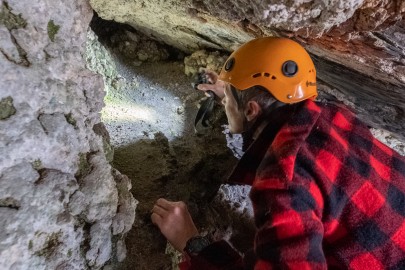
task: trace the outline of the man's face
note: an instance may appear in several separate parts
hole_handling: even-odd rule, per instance
[[[222,99],[222,103],[224,104],[227,117],[229,125],[229,129],[232,134],[241,133],[244,131],[245,124],[245,118],[244,113],[240,110],[238,109],[238,105],[232,92],[229,84],[227,84],[224,91],[225,95],[226,96]]]

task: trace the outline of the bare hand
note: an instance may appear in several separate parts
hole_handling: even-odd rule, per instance
[[[205,91],[210,90],[214,92],[216,96],[218,96],[221,101],[224,98],[225,82],[218,80],[218,74],[212,71],[211,71],[206,70],[204,75],[205,75],[209,84],[200,84],[196,87],[200,90]]]
[[[187,242],[190,238],[198,235],[198,231],[184,202],[172,202],[161,198],[157,200],[157,201],[152,210],[151,218],[153,223],[158,226],[161,232],[173,246],[173,247],[179,251],[183,251],[185,247]]]

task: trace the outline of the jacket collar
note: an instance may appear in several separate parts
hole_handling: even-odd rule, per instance
[[[283,182],[291,181],[292,177],[296,154],[302,144],[303,140],[305,140],[319,116],[320,108],[312,100],[309,100],[295,104],[282,106],[274,110],[268,117],[268,123],[258,137],[248,148],[235,167],[227,181],[231,183],[252,185],[255,179],[260,179],[271,178],[271,176],[266,174],[266,170],[263,170],[263,160],[267,161],[271,160],[278,164],[284,160],[278,160],[272,156],[276,150],[278,158],[285,158],[284,164],[279,164],[285,168],[285,179],[279,180]],[[291,132],[291,130],[299,125],[299,132]]]

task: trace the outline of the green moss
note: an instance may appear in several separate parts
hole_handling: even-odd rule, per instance
[[[61,231],[57,233],[53,233],[49,234],[42,249],[35,252],[34,254],[38,256],[42,256],[48,258],[54,253],[61,243],[60,238],[62,235]]]
[[[47,27],[48,35],[51,41],[54,42],[56,34],[57,34],[60,28],[60,26],[55,24],[54,24],[53,20],[50,20],[48,23]]]
[[[72,113],[68,113],[70,114],[65,114],[66,121],[70,124],[76,128],[78,126],[76,125],[77,121],[73,118]]]
[[[28,244],[28,248],[30,251],[33,247],[33,242],[31,239]]]
[[[91,171],[91,167],[87,159],[87,153],[83,153],[79,154],[79,166],[78,170],[75,175],[77,178],[81,178],[90,173]]]
[[[1,6],[0,15],[0,24],[5,25],[5,27],[9,30],[21,28],[24,28],[27,24],[27,23],[21,16],[21,14],[17,15],[13,14],[10,10],[8,6],[7,2],[3,2],[3,5]]]
[[[114,155],[114,150],[112,146],[108,143],[106,139],[103,138],[103,147],[104,153],[108,162],[111,163],[113,161]]]
[[[38,159],[34,160],[31,164],[32,166],[35,170],[39,170],[42,169],[42,163],[40,159]]]
[[[67,253],[68,258],[70,258],[72,255],[72,251],[70,248]]]
[[[2,120],[6,119],[10,117],[16,113],[16,110],[13,104],[13,100],[11,96],[9,96],[0,100],[0,120]]]

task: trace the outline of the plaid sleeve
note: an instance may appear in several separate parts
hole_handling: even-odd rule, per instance
[[[319,207],[319,197],[310,193],[317,192],[301,185],[293,184],[285,189],[262,189],[253,187],[251,197],[254,202],[255,208],[256,224],[258,228],[255,241],[255,252],[258,259],[255,269],[300,269],[326,269],[327,266],[322,247],[323,233],[323,225],[321,221]]]

